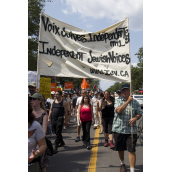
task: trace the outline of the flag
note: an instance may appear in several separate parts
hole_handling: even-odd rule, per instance
[[[85,78],[83,78],[83,80],[81,84],[81,88],[84,89],[86,89],[87,85],[87,82]]]
[[[74,93],[74,89],[71,88],[72,89],[68,92],[73,93]]]

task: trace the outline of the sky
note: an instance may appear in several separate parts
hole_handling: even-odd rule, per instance
[[[143,0],[93,0],[95,1],[89,0],[55,0],[51,1],[45,1],[44,13],[56,19],[84,30],[92,32],[95,32],[108,27],[128,17],[129,17],[130,44],[130,55],[132,66],[136,66],[139,61],[136,55],[133,55],[138,52],[139,48],[143,46]],[[100,80],[100,88],[104,91],[116,82],[110,81],[106,81]]]

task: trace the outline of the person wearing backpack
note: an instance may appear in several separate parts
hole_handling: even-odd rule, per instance
[[[55,98],[56,98],[52,103],[50,109],[48,119],[48,123],[50,123],[50,119],[52,114],[52,129],[54,133],[55,131],[56,137],[55,141],[54,154],[58,153],[57,152],[57,150],[59,146],[61,146],[65,145],[64,141],[63,140],[62,134],[63,124],[65,120],[65,125],[67,125],[68,121],[67,104],[62,98],[62,91],[58,90],[57,90],[55,94]]]

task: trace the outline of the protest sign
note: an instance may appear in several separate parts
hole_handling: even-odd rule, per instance
[[[56,90],[56,83],[51,83],[51,92],[54,91],[56,92],[57,88]]]
[[[64,83],[64,89],[67,90],[71,90],[72,87],[73,89],[73,82],[67,82],[69,83]]]
[[[130,58],[129,47],[130,43],[129,34],[129,29],[128,18],[125,19],[113,25],[99,31],[92,33],[75,27],[55,19],[42,12],[41,11],[40,20],[40,30],[39,35],[38,56],[37,64],[38,68],[38,74],[45,75],[63,77],[88,78],[92,78],[104,80],[124,82],[131,82],[130,62],[131,62]]]
[[[44,95],[45,98],[51,98],[51,78],[45,78],[41,77],[40,80],[40,85],[39,92],[43,95]]]
[[[28,71],[28,86],[30,82],[34,82],[37,83],[37,71]],[[39,87],[40,79],[40,75],[38,75],[38,89]]]

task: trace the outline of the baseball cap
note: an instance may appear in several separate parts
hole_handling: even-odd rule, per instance
[[[36,83],[34,82],[30,82],[28,86],[31,86],[36,87]]]
[[[129,84],[126,84],[122,85],[122,86],[121,90],[125,88],[126,88],[130,89],[130,85]]]
[[[52,90],[51,94],[55,94],[54,90],[53,92]]]
[[[37,98],[41,100],[42,103],[44,100],[43,96],[39,93],[35,93],[31,96],[29,97],[36,98]]]

